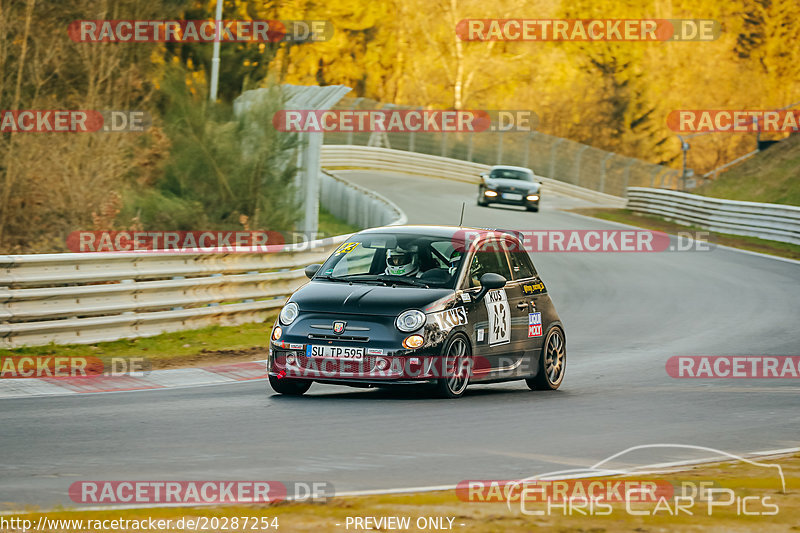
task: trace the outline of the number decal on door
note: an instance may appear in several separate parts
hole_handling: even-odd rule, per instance
[[[504,289],[499,289],[488,292],[485,298],[490,326],[489,329],[488,342],[489,346],[510,343],[511,315],[506,293]]]

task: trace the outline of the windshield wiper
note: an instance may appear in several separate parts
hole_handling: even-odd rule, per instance
[[[379,280],[390,283],[403,284],[414,286],[418,286],[426,288],[429,288],[429,285],[425,283],[414,278],[403,277],[397,276],[387,275],[379,275],[375,278]]]
[[[378,279],[375,275],[369,274],[350,274],[352,275],[338,276],[320,276],[319,279],[341,282],[353,283],[354,282],[379,282],[383,283],[383,281]]]
[[[351,281],[343,277],[327,275],[322,275],[324,276],[318,276],[314,278],[328,281],[343,282],[349,282]]]

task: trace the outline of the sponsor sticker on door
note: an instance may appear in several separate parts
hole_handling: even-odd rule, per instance
[[[432,315],[433,318],[441,330],[448,331],[454,327],[467,324],[467,314],[466,309],[462,306],[439,312]]]
[[[537,337],[542,336],[542,331],[541,312],[535,312],[533,313],[529,313],[528,337]]]

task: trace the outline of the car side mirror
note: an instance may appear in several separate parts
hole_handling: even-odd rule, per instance
[[[319,264],[312,264],[307,266],[306,266],[304,270],[306,276],[310,279],[316,274],[321,267],[323,265]]]
[[[481,300],[489,290],[493,290],[503,288],[507,282],[506,278],[496,273],[485,273],[479,279],[481,286],[480,290],[475,296],[475,300]]]

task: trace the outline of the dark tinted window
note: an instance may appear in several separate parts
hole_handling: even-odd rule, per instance
[[[529,257],[526,251],[522,250],[518,251],[510,252],[510,259],[512,270],[514,275],[514,279],[524,279],[532,277],[535,275],[535,270]]]
[[[506,252],[502,243],[495,241],[490,241],[483,244],[473,257],[468,274],[468,287],[480,287],[479,278],[486,273],[496,273],[501,275],[508,280],[512,279],[507,260],[506,259]]]

